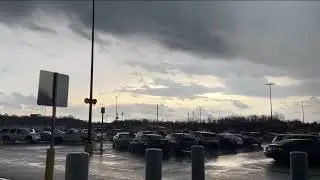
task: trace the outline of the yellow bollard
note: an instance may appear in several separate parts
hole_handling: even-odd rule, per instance
[[[45,176],[45,180],[53,180],[54,169],[55,157],[55,149],[53,148],[49,148],[48,150],[47,148],[46,161]]]

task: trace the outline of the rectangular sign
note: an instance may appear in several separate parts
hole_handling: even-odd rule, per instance
[[[104,114],[105,112],[105,107],[101,107],[101,113]]]
[[[38,94],[37,103],[38,105],[49,106],[53,106],[54,83],[54,72],[47,71],[41,70],[40,73],[39,83]],[[69,77],[68,75],[56,73],[57,74],[56,79],[56,107],[67,107],[68,103],[68,95],[69,81]]]

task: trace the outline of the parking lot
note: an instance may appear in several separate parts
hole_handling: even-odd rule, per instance
[[[258,179],[263,180],[279,180],[288,179],[289,172],[287,167],[277,165],[270,159],[265,158],[262,151],[254,151],[240,152],[228,154],[223,154],[218,156],[210,155],[206,158],[206,175],[207,179],[240,180],[254,180]],[[17,144],[13,145],[1,145],[0,156],[0,177],[17,180],[28,179],[33,180],[43,179],[44,175],[46,148],[47,150],[48,145],[32,145]],[[92,156],[90,160],[90,179],[119,179],[123,180],[132,179],[144,179],[144,160],[143,156],[135,156],[127,152],[121,152],[113,150],[111,144],[107,142],[103,156],[97,154]],[[191,160],[187,157],[172,157],[163,161],[163,179],[178,179],[180,180],[191,179]],[[83,147],[79,145],[65,145],[56,147],[56,152],[55,179],[64,179],[65,157],[68,152],[79,152],[83,151]],[[310,168],[311,179],[320,179],[320,174],[318,168]]]

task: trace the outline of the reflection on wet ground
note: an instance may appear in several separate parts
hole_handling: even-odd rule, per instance
[[[289,172],[288,167],[275,164],[273,160],[265,158],[260,148],[253,151],[249,151],[232,152],[221,154],[206,152],[206,179],[241,180],[280,180],[289,178]],[[46,145],[8,145],[0,147],[0,177],[15,179],[43,179],[44,175],[45,161]],[[144,179],[144,156],[134,155],[124,151],[115,151],[111,148],[111,144],[106,144],[103,156],[97,155],[93,155],[90,161],[90,179],[118,179],[122,180],[135,179]],[[191,159],[180,154],[179,156],[167,158],[163,160],[163,180],[169,180],[177,179],[180,180],[191,179]],[[79,152],[83,151],[83,146],[56,146],[56,152],[55,179],[64,179],[65,157],[68,152]],[[318,168],[312,167],[310,170],[311,180],[316,179],[320,179],[320,172]]]

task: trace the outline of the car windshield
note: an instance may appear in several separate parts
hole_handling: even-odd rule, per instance
[[[133,135],[129,134],[119,134],[119,138],[122,139],[132,139],[133,137]]]
[[[210,133],[201,133],[203,137],[216,137],[216,134]]]
[[[303,142],[309,142],[309,140],[303,139],[284,139],[286,140],[282,140],[275,143],[281,145],[282,145],[290,143]]]
[[[153,134],[152,135],[150,134],[145,136],[148,140],[159,140],[163,139],[163,137],[159,135]]]
[[[145,135],[146,134],[154,134],[156,132],[150,131],[144,131],[141,133]]]

